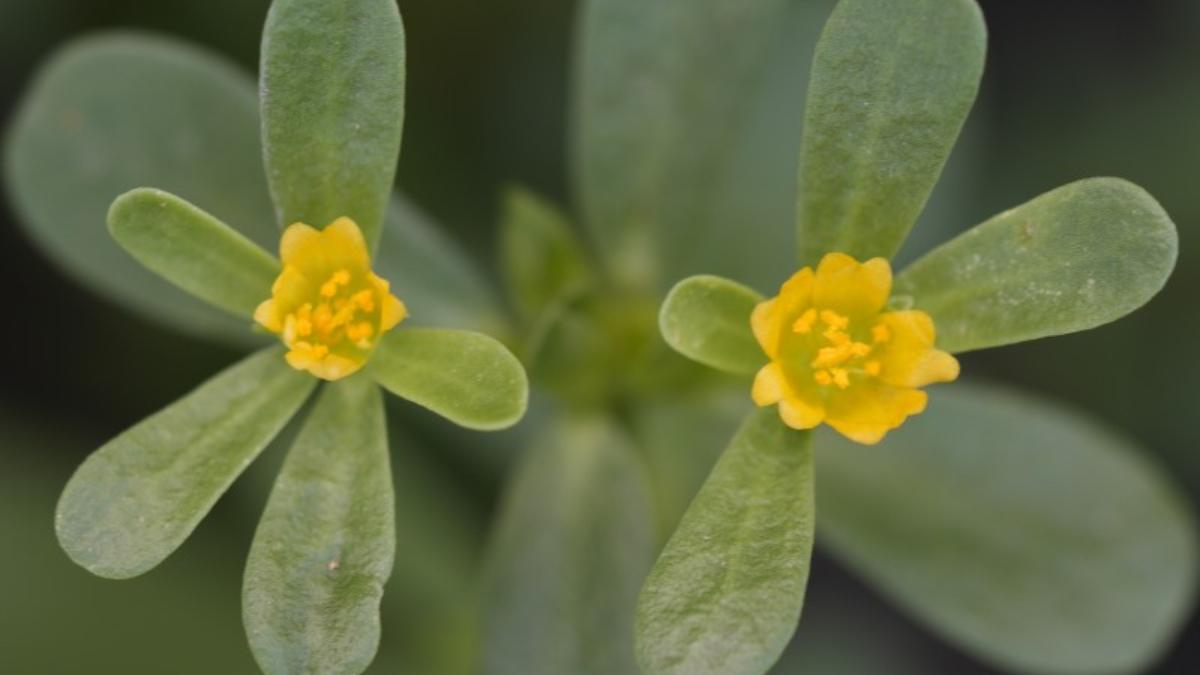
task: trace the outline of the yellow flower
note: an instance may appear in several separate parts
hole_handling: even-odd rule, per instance
[[[878,443],[886,433],[925,408],[927,395],[917,388],[936,382],[951,382],[959,375],[959,364],[953,356],[935,348],[935,328],[929,315],[918,310],[884,311],[893,284],[890,263],[879,257],[862,263],[840,252],[825,255],[815,271],[806,266],[784,283],[778,296],[760,303],[752,313],[751,324],[756,339],[771,361],[757,373],[751,395],[758,406],[777,404],[783,422],[794,429],[811,429],[823,421],[851,440],[866,444]]]
[[[256,322],[280,336],[287,348],[286,360],[294,368],[307,371],[322,379],[337,380],[359,370],[366,362],[381,336],[408,315],[404,304],[389,292],[389,283],[371,272],[369,256],[361,230],[350,218],[342,217],[320,231],[306,224],[296,223],[286,229],[279,244],[283,270],[272,286],[272,297],[257,306],[254,317]]]

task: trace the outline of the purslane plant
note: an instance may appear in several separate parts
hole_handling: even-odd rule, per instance
[[[327,381],[294,443],[273,490],[250,551],[244,585],[244,620],[254,656],[266,672],[360,672],[372,661],[379,639],[379,601],[394,559],[393,497],[381,387],[467,428],[487,430],[512,426],[525,412],[528,384],[521,364],[495,339],[470,331],[399,327],[408,309],[370,266],[390,199],[403,118],[404,48],[400,14],[390,0],[321,1],[279,0],[273,4],[264,31],[261,92],[266,171],[282,232],[279,261],[223,222],[165,191],[140,187],[116,199],[107,220],[113,238],[147,268],[200,299],[279,336],[287,349],[263,348],[109,442],[82,464],[63,491],[55,521],[61,545],[76,562],[101,577],[128,578],[151,570],[182,543],[232,482],[297,412],[321,379]]]
[[[661,305],[661,335],[677,352],[722,371],[754,377],[746,386],[759,409],[746,419],[662,552],[638,599],[638,660],[647,675],[765,673],[786,646],[800,616],[817,518],[814,463],[872,473],[873,452],[887,456],[877,467],[880,486],[911,477],[902,467],[913,441],[886,442],[884,436],[926,408],[925,384],[957,379],[956,353],[1083,330],[1112,321],[1143,305],[1163,286],[1176,260],[1176,230],[1164,210],[1140,188],[1110,177],[1078,181],[1001,214],[923,256],[893,280],[890,263],[933,187],[975,94],[983,63],[984,31],[981,14],[972,0],[889,3],[878,0],[840,0],[816,48],[806,112],[799,173],[797,228],[801,269],[770,299],[723,277],[698,276],[679,281]],[[1117,465],[1158,522],[1174,521],[1178,531],[1151,543],[1134,537],[1090,566],[1126,565],[1125,590],[1146,595],[1128,616],[1107,617],[1128,642],[1122,647],[1075,653],[1071,647],[1042,645],[1025,653],[997,649],[1023,632],[1016,627],[981,636],[969,605],[923,610],[929,622],[1004,666],[1027,672],[1125,672],[1151,659],[1179,620],[1193,581],[1196,547],[1190,524],[1155,495],[1159,479]],[[834,527],[828,540],[853,565],[879,576],[881,560],[870,559],[894,538],[919,534],[921,523],[881,517],[882,530],[872,537]],[[1026,454],[1024,431],[985,426],[963,439],[998,453]],[[906,595],[924,581],[895,581],[899,575],[923,575],[908,562],[879,579],[893,594]],[[1082,511],[1074,524],[1046,514],[1043,525],[1081,536],[1093,517]],[[1075,596],[1065,575],[1046,610]],[[903,497],[915,484],[880,488],[906,501],[929,501],[926,496]],[[854,495],[839,494],[832,498],[839,519]],[[943,418],[925,424],[923,438],[937,437]],[[845,440],[811,431],[825,422]],[[1078,471],[1094,471],[1107,460],[1100,455]],[[960,489],[991,492],[987,480]],[[1093,604],[1097,599],[1081,592],[1072,602]],[[846,441],[873,447],[862,451],[846,451]],[[954,550],[953,540],[923,544]],[[922,453],[913,453],[912,463],[929,461]],[[1082,611],[1102,612],[1103,603]]]
[[[580,9],[574,89],[572,162],[579,220],[591,235],[594,251],[576,241],[567,216],[524,192],[506,199],[501,266],[523,335],[521,351],[552,407],[529,428],[537,436],[513,476],[492,539],[483,603],[485,673],[637,673],[632,646],[633,602],[662,535],[668,534],[750,402],[746,382],[708,373],[663,348],[654,333],[658,304],[672,281],[696,272],[720,273],[765,289],[795,270],[791,232],[778,223],[791,219],[799,86],[822,9],[820,2],[693,0],[585,0]],[[1191,525],[1171,490],[1123,439],[1045,401],[960,381],[936,393],[928,410],[872,448],[819,435],[821,542],[929,626],[976,654],[1014,670],[1067,672],[1143,662],[1190,601]],[[145,36],[118,35],[84,40],[63,51],[43,72],[14,125],[7,180],[32,238],[57,262],[97,291],[162,325],[240,345],[255,342],[246,318],[265,297],[247,298],[238,321],[206,308],[136,267],[98,225],[111,196],[141,184],[156,184],[206,206],[266,248],[278,243],[259,163],[255,98],[240,73],[201,51]],[[415,323],[494,328],[504,323],[480,274],[404,201],[393,197],[375,265],[413,311],[394,335]],[[716,541],[735,540],[761,524],[770,533],[758,558],[725,557],[734,576],[747,560],[768,575],[806,565],[805,542],[786,535],[805,497],[806,451],[781,447],[776,480],[727,472],[727,513],[747,513],[749,527],[728,518]],[[786,576],[732,630],[766,665],[795,623],[772,624],[774,603],[794,604],[797,576]],[[944,107],[935,90],[945,73],[897,61],[891,75],[876,79]],[[901,44],[930,44],[927,34],[958,35],[954,30],[868,6]],[[766,360],[741,319],[727,335],[761,365]],[[1037,281],[1052,296],[1058,257],[1048,257]],[[1086,229],[1088,218],[1074,207],[1047,218]],[[862,260],[889,253],[819,245],[806,264],[832,249],[856,252]],[[1120,199],[1096,206],[1094,223],[1128,206]],[[768,446],[761,435],[742,435],[731,449]],[[701,566],[730,552],[704,548],[695,557]],[[294,217],[319,225],[346,214],[333,212],[321,217]],[[1149,569],[1137,551],[1156,552],[1159,568]],[[870,169],[850,162],[827,167],[830,172]],[[942,348],[951,327],[938,323]],[[875,142],[907,137],[880,133]]]

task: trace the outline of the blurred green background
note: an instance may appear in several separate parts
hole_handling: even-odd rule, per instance
[[[908,255],[1057,185],[1085,176],[1118,175],[1143,185],[1162,202],[1181,230],[1180,265],[1164,293],[1129,319],[1085,333],[965,357],[965,371],[1054,396],[1124,429],[1157,456],[1200,504],[1200,416],[1197,294],[1200,290],[1200,83],[1200,4],[1192,0],[981,0],[992,35],[982,93],[932,210],[908,249]],[[57,550],[52,520],[55,499],[74,467],[106,438],[173,399],[232,360],[235,354],[146,323],[64,278],[18,231],[12,209],[0,197],[0,277],[6,301],[5,354],[0,390],[0,674],[254,673],[240,621],[240,572],[280,449],[274,446],[168,563],[137,581],[113,582],[91,577]],[[516,181],[568,204],[565,148],[573,2],[565,0],[400,0],[408,35],[408,109],[399,183],[489,269],[500,189]],[[383,648],[372,672],[434,675],[467,672],[476,650],[472,618],[472,565],[483,545],[505,458],[480,468],[459,451],[409,452],[399,429],[393,438],[396,471],[421,476],[426,493],[399,495],[399,562],[385,602]],[[169,33],[219,51],[253,71],[267,0],[0,0],[0,121],[6,122],[37,64],[62,42],[99,28],[125,27]],[[820,555],[797,640],[777,673],[993,673],[924,631]],[[1200,672],[1200,627],[1195,618],[1155,673]],[[433,547],[406,548],[405,540],[434,541]]]

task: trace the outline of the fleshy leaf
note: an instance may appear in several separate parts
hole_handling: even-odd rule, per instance
[[[320,228],[345,215],[359,224],[372,250],[378,238],[392,188],[402,136],[405,82],[405,49],[402,23],[395,0],[275,0],[267,17],[262,45],[261,88],[262,125],[268,180],[282,227],[300,221]]]
[[[256,244],[209,214],[170,193],[148,188],[140,188],[123,195],[114,202],[109,212],[108,223],[110,233],[117,242],[147,268],[193,295],[236,316],[250,318],[258,304],[271,295],[271,285],[280,272],[279,262]]]
[[[828,432],[818,436],[822,543],[931,627],[972,652],[1007,669],[1035,673],[1110,673],[1138,671],[1157,655],[1178,628],[1192,602],[1198,564],[1195,525],[1183,498],[1137,448],[1115,433],[1045,401],[960,382],[935,394],[928,410],[888,436],[880,447],[859,446]]]
[[[257,343],[243,320],[236,320],[191,298],[134,263],[111,239],[104,222],[113,198],[139,186],[154,185],[201,205],[220,220],[234,225],[260,245],[273,247],[278,238],[262,173],[253,82],[223,59],[179,43],[135,34],[108,34],[80,40],[57,52],[39,72],[11,127],[6,155],[6,176],[9,192],[27,232],[52,261],[89,288],[119,302],[147,319],[238,345]]]
[[[1175,264],[1178,244],[1175,226],[1160,205],[1144,190],[1119,178],[1092,178],[1066,185],[995,217],[933,250],[899,274],[894,293],[911,296],[914,305],[934,317],[939,348],[957,352],[1001,345],[1088,329],[1113,321],[1143,305],[1163,287]]]
[[[575,79],[573,159],[574,178],[585,222],[613,273],[621,282],[659,290],[685,275],[703,271],[733,274],[731,267],[750,261],[763,266],[758,254],[769,256],[782,248],[763,243],[780,232],[779,224],[746,219],[731,223],[714,206],[735,187],[745,188],[741,174],[754,174],[734,164],[758,106],[761,83],[782,36],[790,10],[787,0],[670,0],[648,3],[641,0],[590,0],[581,5]],[[738,237],[725,238],[722,231],[737,229]]]
[[[974,0],[840,0],[824,29],[816,50],[805,115],[798,188],[798,239],[801,265],[815,264],[826,252],[840,251],[861,259],[896,254],[931,193],[976,96],[984,62],[987,34],[981,13]]]
[[[484,671],[485,675],[638,675],[632,644],[632,616],[638,589],[652,562],[655,543],[649,489],[637,455],[620,428],[605,419],[573,419],[556,423],[526,454],[510,484],[491,543],[486,574]]]
[[[161,562],[183,542],[226,489],[288,421],[308,396],[316,380],[287,366],[278,348],[265,348],[210,379],[179,400],[128,429],[88,457],[68,482],[56,510],[56,529],[60,543],[73,560],[96,575],[111,578],[128,578],[144,573]]]
[[[812,461],[809,433],[786,428],[775,410],[757,410],[747,418],[692,503],[647,579],[638,601],[635,636],[638,661],[646,675],[761,675],[777,660],[796,629],[804,599],[813,540],[814,515]]]
[[[763,300],[762,296],[752,289],[724,278],[702,274],[680,281],[670,292],[662,304],[659,320],[661,334],[669,345],[684,356],[717,369],[736,374],[752,374],[766,363],[767,359],[751,331],[750,317],[756,305]]]
[[[383,337],[369,365],[377,381],[390,392],[428,409],[463,427],[482,430],[501,429],[515,424],[525,412],[528,398],[528,381],[522,365],[503,345],[491,337],[470,331],[421,328],[406,329],[402,327]]]
[[[563,297],[577,292],[591,284],[591,269],[582,246],[572,231],[565,215],[551,204],[524,189],[514,187],[506,194],[500,232],[500,268],[513,304],[527,318],[536,318]]]
[[[395,550],[394,504],[381,390],[368,378],[359,376],[325,386],[287,457],[260,522],[247,561],[243,593],[243,617],[252,650],[262,670],[270,675],[307,672],[351,675],[363,672],[375,656],[380,636],[380,604],[384,583],[391,573]]]

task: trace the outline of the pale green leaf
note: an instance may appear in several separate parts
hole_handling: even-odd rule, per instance
[[[471,331],[400,327],[383,338],[370,363],[371,370],[379,383],[394,394],[426,408],[461,426],[483,430],[501,429],[515,424],[525,412],[528,398],[528,381],[522,365],[503,345],[491,337]]]
[[[93,453],[71,477],[59,502],[55,521],[60,543],[73,560],[95,574],[111,578],[130,578],[153,568],[182,543],[228,487],[286,423],[304,401],[317,380],[287,366],[279,348],[265,348],[210,379],[179,400],[128,429]]]
[[[814,522],[812,458],[808,433],[786,428],[773,408],[752,412],[721,457],[655,565],[639,597],[635,635],[638,660],[645,675],[758,675],[766,672],[779,657],[794,632],[800,615],[809,571]]]
[[[260,247],[216,218],[174,195],[156,189],[140,188],[118,197],[109,211],[108,224],[110,233],[119,244],[147,268],[189,293],[235,316],[249,318],[260,303],[270,297],[272,284],[280,270],[279,262]]]
[[[358,376],[326,385],[286,459],[258,527],[247,563],[243,591],[243,617],[253,654],[266,674],[314,673],[351,675],[363,672],[375,656],[380,637],[380,604],[384,584],[391,573],[396,545],[393,496],[386,427],[381,392],[368,377]]]
[[[1139,449],[1116,433],[1048,402],[989,387],[959,383],[936,392],[927,411],[890,434],[880,447],[859,446],[829,432],[818,436],[822,543],[925,623],[977,655],[1010,670],[1033,673],[1121,673],[1139,671],[1163,649],[1191,607],[1198,565],[1195,525],[1183,498]]]
[[[28,234],[52,261],[93,291],[115,300],[144,317],[192,333],[242,345],[262,342],[246,330],[246,323],[200,303],[134,263],[112,240],[104,224],[109,207],[116,196],[143,185],[154,185],[200,205],[217,218],[236,227],[260,245],[274,248],[277,235],[262,173],[253,82],[221,58],[182,44],[141,35],[117,33],[82,39],[57,52],[39,72],[18,111],[9,134],[5,160],[7,191]]]
[[[654,537],[649,489],[634,449],[618,427],[604,419],[568,419],[551,426],[521,461],[505,497],[489,553],[485,587],[484,628],[485,632],[484,673],[490,675],[638,675],[633,656],[632,620],[637,591],[653,559]]]
[[[1066,185],[995,217],[935,249],[900,273],[893,293],[910,296],[915,306],[931,314],[937,327],[939,347],[956,352],[995,346],[1089,329],[1112,321],[1142,306],[1162,288],[1175,265],[1178,244],[1175,226],[1160,205],[1144,190],[1119,178],[1092,178]]]
[[[263,39],[261,67],[261,93],[262,125],[268,180],[281,227],[300,221],[320,228],[345,215],[355,220],[374,249],[391,193],[402,136],[405,82],[405,52],[403,27],[395,0],[275,0],[267,17]]]
[[[762,296],[752,289],[724,278],[707,275],[689,277],[678,283],[667,296],[661,308],[659,320],[660,331],[667,344],[683,355],[716,369],[737,374],[751,374],[764,365],[767,359],[751,331],[750,317],[756,305],[763,300]]]
[[[644,397],[630,411],[631,433],[644,456],[652,483],[660,532],[664,541],[676,528],[682,516],[711,471],[713,466],[752,406],[748,381],[743,388],[726,387],[692,388],[684,393],[673,391],[657,397]]]
[[[747,136],[756,122],[771,60],[784,43],[795,43],[797,35],[783,33],[795,25],[792,6],[805,4],[810,12],[814,3],[790,3],[785,0],[666,0],[648,3],[641,0],[589,0],[582,4],[577,42],[572,150],[574,179],[585,222],[615,276],[623,282],[659,290],[686,274],[705,271],[732,274],[744,267],[774,268],[760,257],[786,265],[791,233],[779,223],[753,218],[726,219],[731,213],[719,209],[731,192],[754,193],[765,157],[750,157],[749,167],[737,164]],[[794,167],[795,148],[784,166]]]
[[[986,31],[981,13],[974,0],[840,0],[824,29],[815,54],[805,116],[798,187],[798,239],[801,264],[815,264],[825,252],[840,251],[861,259],[894,256],[917,219],[943,168],[977,93],[986,51]]]
[[[512,188],[505,195],[500,232],[500,268],[510,297],[516,309],[528,318],[538,317],[560,299],[579,292],[591,284],[590,264],[565,215],[550,203],[524,189]]]

